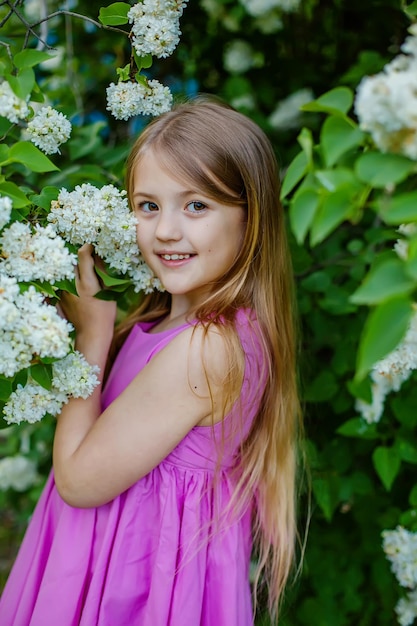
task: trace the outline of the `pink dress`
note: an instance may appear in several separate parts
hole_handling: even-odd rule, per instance
[[[249,566],[251,549],[250,504],[243,513],[218,523],[211,523],[217,512],[225,509],[234,486],[230,469],[242,436],[248,432],[257,408],[262,366],[261,349],[246,313],[241,310],[238,315],[238,331],[246,356],[245,376],[241,398],[223,422],[211,427],[195,427],[157,467],[110,503],[92,509],[77,509],[66,504],[57,493],[51,473],[35,510],[0,602],[0,626],[249,626],[253,624],[249,576]],[[103,407],[107,406],[159,350],[163,348],[184,326],[153,334],[147,333],[152,323],[140,323],[133,328],[119,354],[103,393]],[[223,430],[224,443],[219,470],[217,458]],[[243,418],[237,419],[238,406],[243,406]],[[212,477],[218,476],[213,486]]]

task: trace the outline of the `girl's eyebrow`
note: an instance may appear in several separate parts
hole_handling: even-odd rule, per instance
[[[197,195],[199,196],[206,197],[206,194],[204,194],[196,190],[190,190],[185,190],[181,192],[174,194],[176,197],[180,198],[185,198],[191,196]],[[133,197],[140,196],[148,198],[153,198],[157,196],[158,192],[152,193],[151,193],[144,191],[138,190],[133,192]]]

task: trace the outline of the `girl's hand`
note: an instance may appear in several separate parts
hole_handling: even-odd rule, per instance
[[[105,301],[94,297],[100,291],[101,287],[95,268],[101,261],[93,256],[93,247],[86,243],[78,250],[78,265],[76,269],[76,286],[78,297],[64,291],[59,305],[65,316],[75,327],[77,336],[89,340],[96,338],[105,339],[112,337],[116,315],[116,303],[112,301]]]

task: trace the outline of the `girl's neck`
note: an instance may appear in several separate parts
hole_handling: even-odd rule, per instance
[[[159,332],[180,326],[185,324],[193,319],[193,307],[187,302],[173,298],[171,308],[168,314],[158,323],[152,329],[153,332]]]

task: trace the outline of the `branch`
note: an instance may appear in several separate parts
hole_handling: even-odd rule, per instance
[[[78,18],[93,24],[97,27],[102,29],[109,30],[127,35],[128,34],[125,30],[118,28],[110,26],[104,25],[90,17],[79,14],[71,11],[63,10],[59,10],[36,22],[31,25],[31,29],[54,17],[62,15]]]

